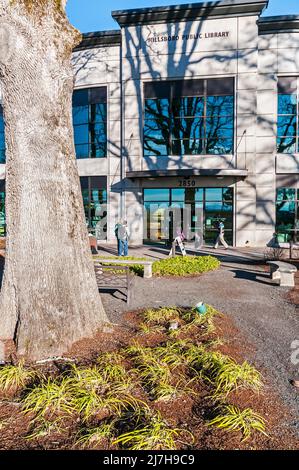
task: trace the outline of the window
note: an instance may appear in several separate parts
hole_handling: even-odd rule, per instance
[[[0,106],[0,164],[6,163],[5,162],[5,143],[4,126],[3,109],[1,105]]]
[[[76,90],[73,94],[73,120],[76,155],[78,159],[87,158],[101,158],[106,157],[107,153],[107,92],[106,87],[97,87],[88,89]]]
[[[277,130],[277,152],[291,154],[299,151],[299,147],[298,138],[299,134],[298,125],[298,96],[299,78],[293,77],[281,77],[278,81],[278,107]]]
[[[222,78],[220,79],[173,81],[155,82],[145,83],[144,88],[145,103],[144,120],[144,156],[190,155],[207,154],[232,154],[234,138],[234,78]]]
[[[276,234],[278,243],[285,243],[291,241],[299,241],[299,213],[298,209],[299,201],[299,190],[291,188],[277,188],[276,203]]]
[[[96,235],[97,239],[102,240],[106,239],[107,235],[107,181],[107,177],[81,177],[80,179],[86,222],[87,227],[88,225],[88,230]]]
[[[225,238],[231,244],[233,244],[233,188],[228,187],[210,188],[202,188],[192,187],[188,188],[158,188],[144,189],[144,205],[146,213],[145,241],[164,240],[173,240],[176,227],[176,223],[173,216],[172,209],[181,211],[179,219],[187,239],[192,239],[192,235],[199,231],[203,233],[205,243],[215,243],[217,236],[217,222],[221,220],[225,226]]]
[[[2,180],[0,180],[0,237],[2,237],[6,235],[6,229],[5,210],[5,182]]]

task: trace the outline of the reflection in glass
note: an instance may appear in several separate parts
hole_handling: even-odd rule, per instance
[[[1,105],[0,106],[0,164],[3,163],[5,163],[5,136],[4,131],[5,133],[5,127],[3,113],[3,109]]]
[[[225,236],[229,243],[233,244],[233,188],[226,187],[216,188],[199,188],[190,187],[186,188],[169,188],[144,189],[144,205],[147,215],[147,222],[146,231],[147,241],[154,241],[158,233],[158,240],[172,240],[174,236],[174,232],[179,221],[181,227],[188,239],[192,240],[195,233],[199,233],[203,236],[206,243],[214,243],[217,236],[217,221],[222,220],[225,226]]]
[[[107,96],[106,87],[98,87],[94,88],[81,90],[75,90],[73,94],[73,114],[74,136],[76,152],[77,159],[84,158],[101,158],[106,157],[107,151]]]
[[[289,242],[291,240],[296,241],[298,237],[298,228],[299,230],[298,221],[298,190],[291,188],[277,188],[276,203],[276,236],[279,243]]]
[[[4,237],[6,234],[6,228],[5,209],[5,196],[4,183],[1,183],[0,181],[0,237]]]
[[[298,134],[299,136],[298,125],[298,80],[294,77],[282,77],[278,79],[278,102],[277,115],[278,113],[277,122],[277,152],[280,153],[293,154],[299,151],[298,144]]]
[[[144,156],[152,156],[214,154],[233,154],[234,136],[234,100],[233,91],[229,94],[233,81],[230,81],[229,86],[220,84],[220,80],[217,84],[214,79],[207,80],[191,80],[167,82],[161,82],[167,91],[168,98],[162,97],[157,83],[146,83],[145,88],[144,137]],[[209,95],[209,90],[220,95]],[[197,93],[201,96],[191,96]]]
[[[106,177],[81,177],[80,180],[86,223],[89,231],[97,237],[97,239],[106,239],[107,235],[107,224],[106,220],[107,214],[107,192],[106,185],[107,187]]]

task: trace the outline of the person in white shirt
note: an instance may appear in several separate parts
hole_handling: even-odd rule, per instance
[[[219,221],[217,227],[218,231],[218,235],[216,240],[214,248],[217,249],[220,242],[224,247],[226,249],[228,248],[228,244],[226,242],[224,238],[224,223],[221,221]]]

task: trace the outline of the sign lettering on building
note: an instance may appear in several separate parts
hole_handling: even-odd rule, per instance
[[[190,34],[174,35],[165,34],[161,33],[153,33],[153,36],[147,38],[146,42],[149,44],[151,43],[168,42],[180,41],[197,40],[217,38],[228,38],[231,32],[227,31],[216,31],[214,32],[210,32]]]

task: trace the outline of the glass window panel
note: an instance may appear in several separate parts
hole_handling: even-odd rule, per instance
[[[94,88],[90,88],[89,91],[89,102],[90,104],[99,103],[106,103],[107,101],[107,91],[106,87],[98,87]]]
[[[194,194],[195,201],[202,201],[203,199],[203,188],[196,188],[195,191],[195,196]]]
[[[214,154],[218,155],[225,154],[232,154],[233,152],[233,141],[230,137],[229,139],[223,138],[218,138],[218,136],[216,137],[212,137],[208,139],[207,138],[206,149],[206,153],[209,154]]]
[[[280,136],[295,136],[296,134],[296,116],[292,116],[286,115],[288,116],[278,116],[277,129],[277,135]]]
[[[206,188],[205,193],[206,202],[207,201],[222,201],[222,188]]]
[[[233,188],[232,188],[226,187],[228,188],[223,188],[223,200],[226,201],[232,201],[233,199]]]
[[[80,125],[74,127],[74,132],[75,144],[77,145],[84,144],[88,143],[89,139],[89,126],[87,125]]]
[[[89,126],[90,136],[90,140],[91,144],[101,142],[106,142],[106,123],[104,122],[100,122],[96,123],[91,123]]]
[[[5,149],[0,149],[0,163],[3,163],[1,164],[5,163],[6,159],[5,154]]]
[[[276,226],[277,230],[293,230],[295,227],[295,202],[291,202],[283,201],[282,202],[278,202],[276,205]]]
[[[210,95],[233,95],[234,93],[234,78],[229,77],[225,78],[207,79],[207,94]]]
[[[172,154],[175,155],[195,155],[202,154],[204,146],[203,148],[204,141],[202,140],[186,139],[184,140],[173,140],[172,143]]]
[[[161,116],[168,118],[170,115],[170,104],[169,99],[148,99],[146,100],[145,101],[145,119],[158,119],[156,120],[162,119]]]
[[[81,190],[83,191],[84,190],[88,190],[88,177],[80,177]]]
[[[76,151],[76,155],[77,159],[88,158],[89,156],[89,145],[87,144],[83,144],[85,145],[76,145],[75,147]]]
[[[107,148],[106,141],[100,142],[102,141],[97,141],[90,144],[90,157],[93,158],[102,158],[106,157],[107,152]]]
[[[154,189],[144,189],[144,201],[154,202],[165,201],[169,202],[170,198],[170,193],[169,189],[156,188]]]
[[[207,110],[206,112],[207,116],[222,115],[233,115],[234,113],[234,100],[233,96],[208,96],[207,99]]]
[[[73,93],[73,107],[80,106],[87,106],[89,102],[88,95],[88,89],[83,89],[81,90],[75,90]]]
[[[147,137],[158,139],[162,139],[163,141],[168,140],[169,132],[169,126],[166,124],[156,120],[151,120],[147,119],[144,123],[144,136]]]
[[[170,93],[172,82],[170,81],[154,81],[156,82],[152,82],[146,83],[144,85],[144,94],[145,98],[168,98],[170,97]]]
[[[196,79],[190,79],[188,80],[178,80],[173,82],[173,96],[175,97],[190,96],[190,97],[203,95],[204,93],[204,80]]]
[[[98,103],[96,104],[91,104],[90,107],[90,121],[92,122],[103,121],[107,121],[107,104],[105,103]]]
[[[169,144],[163,140],[162,139],[158,139],[150,138],[152,139],[146,138],[144,140],[144,155],[147,156],[166,156],[170,154],[169,148]]]
[[[73,124],[75,125],[88,123],[89,117],[89,107],[87,106],[76,106],[78,107],[73,107]]]
[[[231,135],[232,134],[233,128],[233,116],[228,116],[224,117],[218,116],[214,116],[206,119],[206,130],[207,134],[211,134],[219,131],[220,130],[229,130]]]
[[[3,148],[1,149],[5,148],[5,137],[4,132],[1,132],[0,130],[0,148]]]
[[[295,153],[296,151],[296,138],[286,137],[278,137],[277,142],[277,152],[280,153]]]
[[[297,98],[296,94],[283,94],[278,95],[278,114],[291,114],[296,115],[297,99]]]
[[[2,113],[0,110],[0,131],[3,132],[4,132],[4,118]]]
[[[295,199],[296,190],[292,188],[278,188],[277,191],[277,201],[294,201]]]
[[[278,80],[278,92],[281,93],[289,93],[296,92],[297,82],[297,78],[295,77],[279,77]]]
[[[175,118],[174,121],[173,137],[176,139],[202,139],[204,136],[204,122],[203,118],[197,118]]]
[[[183,188],[176,188],[171,190],[172,201],[185,201],[185,189]]]
[[[172,105],[173,115],[176,117],[183,117],[204,116],[204,97],[186,97],[184,98],[174,98]]]

